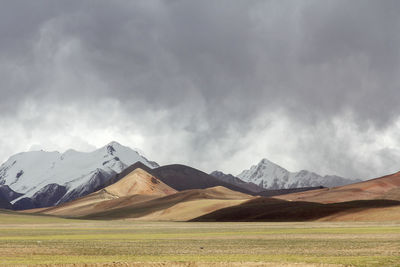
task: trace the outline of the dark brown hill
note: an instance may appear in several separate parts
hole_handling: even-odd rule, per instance
[[[326,204],[309,202],[293,201],[294,202],[270,198],[259,197],[248,201],[236,206],[229,207],[212,212],[194,219],[191,221],[279,221],[312,221],[317,220],[337,214],[350,214],[354,212],[359,212],[363,210],[370,210],[374,211],[389,207],[400,207],[400,201],[388,200],[365,200]],[[395,218],[400,218],[400,215]]]
[[[221,186],[225,187],[229,189],[247,194],[253,194],[255,193],[248,190],[231,184],[220,180],[206,173],[191,167],[183,165],[177,164],[172,165],[168,165],[157,168],[150,171],[151,174],[155,176],[162,181],[173,188],[179,191],[191,189],[204,189],[212,187]]]

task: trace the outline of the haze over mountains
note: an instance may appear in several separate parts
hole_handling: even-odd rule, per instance
[[[210,175],[196,169],[182,165],[169,165],[160,167],[156,162],[149,160],[136,151],[116,142],[112,142],[92,152],[87,153],[69,150],[64,153],[55,152],[35,151],[16,154],[0,166],[0,193],[7,201],[12,203],[14,209],[23,209],[47,207],[67,202],[91,193],[115,182],[133,169],[139,167],[145,170],[176,190],[201,189],[218,186],[223,186],[230,189],[248,194],[256,194],[266,189],[272,189],[305,188],[323,186],[331,187],[352,183],[357,181],[335,176],[321,176],[312,172],[306,171],[291,173],[279,166],[265,159],[258,164],[243,172],[236,177],[219,172],[214,172]],[[131,167],[133,163],[142,164],[139,166]]]

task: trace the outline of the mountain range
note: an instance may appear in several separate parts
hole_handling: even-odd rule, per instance
[[[297,173],[292,173],[281,167],[265,159],[258,164],[240,173],[237,177],[217,171],[208,174],[188,166],[176,164],[172,165],[160,166],[155,162],[149,160],[138,152],[116,142],[111,142],[103,147],[92,152],[80,152],[68,149],[65,153],[40,151],[23,152],[12,156],[0,166],[0,195],[4,202],[11,202],[13,209],[19,210],[55,206],[85,196],[112,184],[116,182],[133,170],[139,167],[174,189],[179,191],[191,189],[203,189],[220,186],[236,191],[251,195],[263,195],[268,196],[292,192],[285,189],[295,189],[299,191],[317,189],[321,186],[330,187],[357,182],[358,181],[335,176],[323,176],[307,171],[301,171]]]

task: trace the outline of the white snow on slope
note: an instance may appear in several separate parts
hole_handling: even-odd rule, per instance
[[[20,198],[33,196],[38,190],[51,183],[67,186],[68,192],[87,182],[98,170],[102,170],[110,174],[118,173],[130,165],[138,161],[143,163],[151,168],[158,167],[157,163],[149,161],[137,152],[116,142],[111,142],[105,146],[92,152],[80,152],[73,150],[69,150],[64,153],[39,151],[27,152],[20,153],[13,156],[0,166],[0,184],[9,185],[12,190],[25,194],[12,202],[17,202]]]
[[[304,170],[297,172],[291,172],[272,162],[266,159],[262,159],[257,165],[253,165],[249,170],[245,170],[237,176],[239,178],[247,182],[251,182],[266,189],[282,189],[306,187],[313,187],[317,186],[334,187],[361,181],[354,179],[354,180],[332,175],[322,176],[310,171]]]

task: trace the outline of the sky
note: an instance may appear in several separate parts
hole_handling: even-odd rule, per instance
[[[210,172],[217,169],[234,175],[266,158],[292,171],[307,169],[322,174],[337,174],[345,177],[367,179],[399,171],[400,163],[400,1],[338,0],[279,0],[273,1],[259,0],[166,0],[162,1],[78,0],[61,1],[53,0],[0,0],[0,162],[19,152],[39,149],[64,151],[70,148],[89,152],[114,140],[143,152],[148,158],[161,164],[182,163]]]

